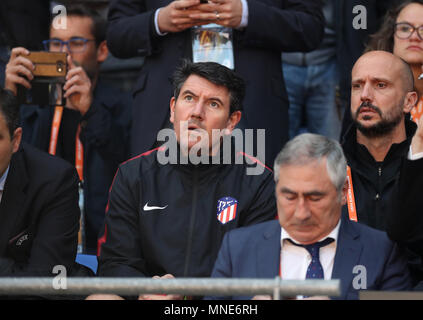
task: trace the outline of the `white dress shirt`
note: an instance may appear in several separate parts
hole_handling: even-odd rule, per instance
[[[5,173],[1,176],[0,181],[0,203],[1,201],[3,192],[5,183],[9,170],[10,165],[9,165],[6,170]]]
[[[281,278],[284,280],[305,280],[308,267],[311,261],[311,256],[305,248],[297,246],[291,243],[287,240],[289,239],[295,243],[299,242],[295,240],[282,228],[281,235],[281,251],[280,258]],[[319,240],[319,242],[327,238],[331,238],[335,241],[325,246],[320,248],[320,261],[323,268],[325,281],[331,279],[336,249],[339,230],[341,219],[339,222],[329,235]]]

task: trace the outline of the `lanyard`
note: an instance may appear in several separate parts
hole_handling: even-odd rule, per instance
[[[63,114],[63,106],[56,106],[55,109],[53,119],[50,139],[49,150],[49,154],[55,155],[57,146],[58,136],[61,122]],[[75,166],[77,170],[80,180],[83,181],[83,156],[84,152],[82,143],[79,138],[81,129],[79,124],[78,126],[75,141]]]
[[[357,222],[358,221],[354,193],[353,187],[351,170],[350,166],[347,166],[347,180],[348,184],[347,197],[347,204],[349,216],[350,220]]]
[[[80,180],[79,191],[79,204],[81,212],[80,223],[80,229],[78,233],[78,253],[83,253],[85,250],[85,235],[84,216],[83,191],[81,183],[83,183],[83,147],[82,143],[79,138],[81,129],[78,123],[77,131],[75,139],[75,166]],[[59,130],[63,114],[63,106],[56,106],[53,118],[50,141],[49,148],[49,153],[55,156],[56,150]]]

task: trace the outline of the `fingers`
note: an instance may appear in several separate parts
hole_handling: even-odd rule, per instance
[[[140,295],[138,299],[141,300],[182,300],[184,296],[179,295],[169,294],[142,294],[144,295]],[[153,276],[152,279],[174,279],[175,277],[171,274],[165,274],[167,275],[159,276]]]
[[[66,75],[66,81],[63,87],[64,93],[63,97],[67,99],[66,107],[79,111],[83,115],[88,111],[91,105],[92,101],[92,85],[91,81],[85,71],[81,66],[76,66],[76,64],[68,55],[68,65],[69,69]]]
[[[200,4],[200,0],[178,0],[173,2],[172,3],[173,7],[178,10],[181,10],[189,8],[196,5]]]
[[[30,53],[30,51],[23,47],[17,47],[12,49],[10,57],[11,60],[21,55],[28,56]]]
[[[34,77],[32,72],[35,68],[33,64],[27,57],[30,52],[26,49],[22,47],[12,49],[10,60],[6,66],[5,75],[5,88],[12,91],[16,96],[17,92],[17,85],[19,84],[23,86],[28,89],[31,88],[30,82]]]

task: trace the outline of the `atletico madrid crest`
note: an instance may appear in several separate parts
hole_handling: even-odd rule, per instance
[[[238,201],[236,199],[229,197],[225,197],[220,199],[217,201],[217,219],[223,224],[225,224],[235,219],[236,218]]]

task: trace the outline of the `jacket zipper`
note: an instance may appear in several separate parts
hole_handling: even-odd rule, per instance
[[[188,269],[190,264],[190,260],[192,247],[192,241],[194,229],[195,221],[195,216],[197,203],[198,193],[198,169],[196,166],[194,169],[193,186],[192,207],[190,222],[188,233],[187,247],[186,251],[186,255],[184,269],[184,274],[183,272],[184,277],[187,277],[188,273]]]
[[[379,175],[378,184],[378,192],[375,197],[375,200],[379,200],[380,198],[380,194],[379,196],[380,191],[381,181],[380,182],[382,173],[382,167],[378,167],[378,177]]]

